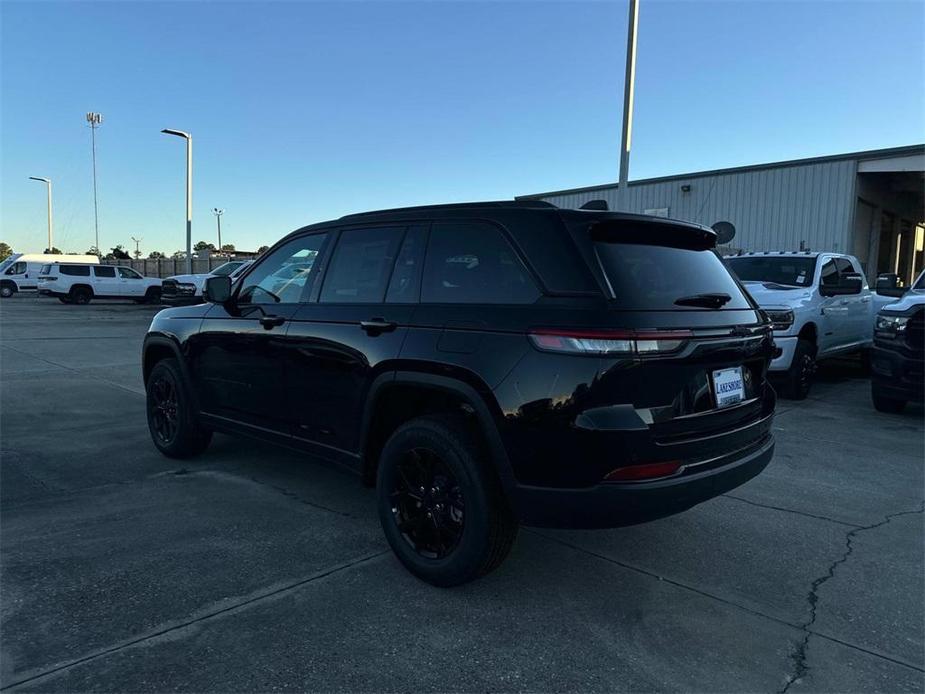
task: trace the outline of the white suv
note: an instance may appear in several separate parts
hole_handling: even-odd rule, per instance
[[[63,303],[87,304],[94,298],[117,299],[121,298],[132,299],[139,303],[160,303],[162,279],[143,276],[131,268],[122,266],[69,263],[52,263],[42,266],[38,280],[38,295],[57,297]]]

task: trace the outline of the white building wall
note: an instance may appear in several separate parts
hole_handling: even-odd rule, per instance
[[[668,207],[670,217],[710,225],[718,221],[731,221],[738,231],[731,246],[748,250],[799,250],[801,241],[810,249],[849,252],[856,197],[857,159],[758,168],[725,173],[701,174],[685,178],[656,179],[629,183],[629,203],[626,211],[639,213]],[[590,199],[606,199],[611,210],[617,210],[617,187],[613,186],[589,191],[538,196],[561,207],[579,207]],[[681,192],[684,185],[690,185],[690,192]]]

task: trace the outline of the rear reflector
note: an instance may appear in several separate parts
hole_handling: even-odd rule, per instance
[[[664,462],[638,465],[617,468],[606,475],[604,479],[606,481],[618,482],[623,481],[641,481],[654,479],[668,477],[674,474],[681,468],[681,461],[668,461]]]
[[[693,335],[691,331],[574,330],[546,329],[537,329],[529,332],[529,336],[534,345],[540,350],[576,354],[657,354],[677,351]]]

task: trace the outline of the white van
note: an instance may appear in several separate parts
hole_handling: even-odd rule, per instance
[[[33,291],[37,289],[37,279],[42,266],[54,262],[94,264],[99,264],[98,256],[92,255],[60,254],[30,254],[14,253],[0,264],[0,297],[7,298],[20,291]]]

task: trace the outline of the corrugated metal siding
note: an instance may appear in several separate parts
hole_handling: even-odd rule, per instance
[[[810,249],[850,252],[851,226],[855,204],[856,160],[841,160],[768,169],[701,176],[649,183],[630,184],[628,211],[641,213],[648,209],[669,208],[669,217],[710,225],[721,220],[733,222],[738,232],[732,246],[749,250],[798,250],[802,241]],[[617,210],[617,190],[616,186],[601,190],[545,196],[541,198],[562,207],[578,207],[591,199],[606,199],[611,209]],[[681,185],[691,185],[690,193],[681,192]]]

